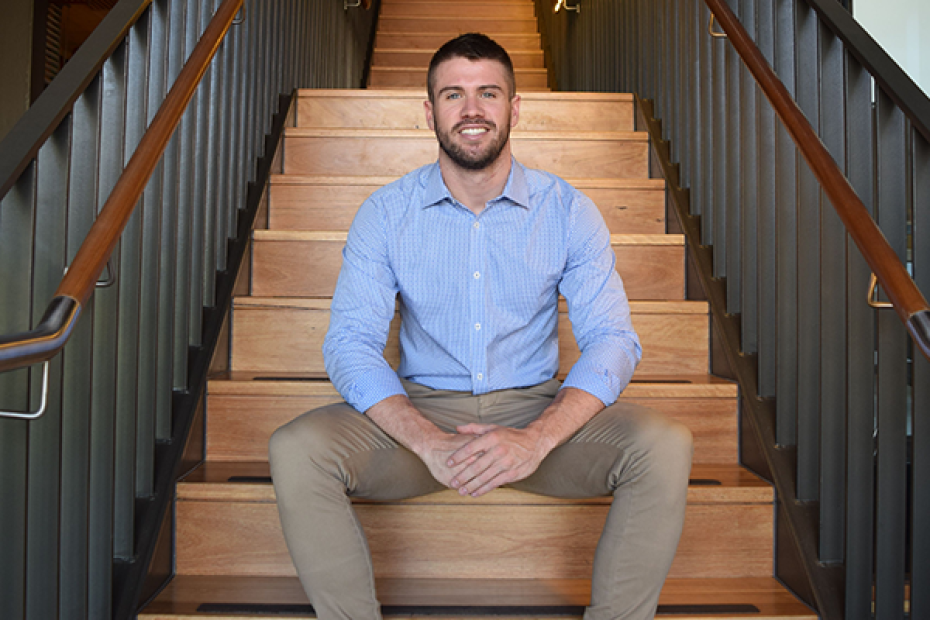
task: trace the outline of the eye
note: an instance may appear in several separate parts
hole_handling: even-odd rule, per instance
[[[481,93],[481,97],[488,99],[493,99],[497,97],[497,94],[493,91],[485,91]]]
[[[447,94],[446,99],[449,100],[455,100],[460,98],[462,94],[455,92],[451,92]]]

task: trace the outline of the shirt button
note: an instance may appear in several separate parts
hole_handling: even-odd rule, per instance
[[[482,328],[481,327],[480,323],[476,323],[475,326],[475,330],[478,331]]]
[[[474,274],[474,278],[477,279],[481,278],[480,277],[480,272],[476,271]]]
[[[483,380],[483,375],[482,373],[477,373],[476,378],[476,379],[480,381]]]
[[[476,230],[480,228],[480,223],[476,221],[473,224],[473,228]]]

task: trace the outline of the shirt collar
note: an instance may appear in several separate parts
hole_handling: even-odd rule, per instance
[[[490,202],[494,203],[504,199],[529,210],[529,191],[524,166],[512,159],[511,171],[502,193],[499,197]],[[443,181],[439,163],[435,162],[428,167],[425,173],[425,182],[422,203],[424,209],[437,205],[446,200],[454,203],[454,199]]]

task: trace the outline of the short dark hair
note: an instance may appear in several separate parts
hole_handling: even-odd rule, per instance
[[[508,80],[509,94],[512,98],[516,91],[514,70],[512,62],[506,50],[488,36],[478,33],[467,33],[459,36],[443,44],[433,56],[429,66],[427,80],[428,94],[430,101],[434,103],[434,87],[435,71],[440,64],[448,60],[461,57],[471,61],[484,60],[492,60],[501,63],[504,67]]]

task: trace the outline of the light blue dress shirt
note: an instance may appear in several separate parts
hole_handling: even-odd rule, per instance
[[[610,405],[628,384],[641,356],[641,346],[631,323],[628,301],[615,266],[615,256],[603,218],[592,201],[558,177],[514,163],[503,193],[477,215],[455,200],[445,186],[438,162],[421,168],[378,190],[363,203],[348,234],[341,271],[333,299],[330,325],[323,347],[326,369],[335,386],[348,403],[362,412],[389,396],[405,393],[398,376],[432,388],[481,393],[538,384],[554,377],[560,368],[557,329],[559,293],[567,300],[571,323],[581,354],[562,386],[580,388]],[[383,352],[396,308],[401,313],[401,362],[396,372],[384,361]]]

